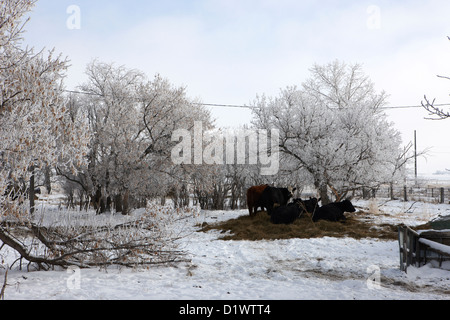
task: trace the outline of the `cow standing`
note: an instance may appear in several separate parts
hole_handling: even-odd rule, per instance
[[[293,195],[293,193],[297,188],[279,188],[268,186],[264,190],[260,198],[260,204],[267,209],[267,214],[271,215],[274,208],[280,206],[285,206]]]
[[[264,191],[268,186],[269,185],[263,185],[259,186],[254,186],[248,189],[247,192],[247,203],[250,216],[255,216],[258,208],[259,207],[265,208],[261,205],[260,200],[261,196]]]

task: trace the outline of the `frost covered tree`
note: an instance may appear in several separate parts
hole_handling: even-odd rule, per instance
[[[34,210],[33,194],[34,188],[34,174],[36,170],[40,170],[57,163],[68,170],[75,170],[75,164],[81,165],[84,161],[86,137],[83,133],[83,127],[71,119],[62,94],[63,86],[62,82],[67,68],[67,61],[55,56],[53,50],[47,54],[42,51],[37,53],[32,49],[22,49],[22,35],[24,26],[27,20],[22,22],[27,12],[31,10],[36,1],[13,0],[1,2],[0,7],[0,190],[0,214],[20,214],[17,205],[19,201],[12,202],[11,198],[23,197],[26,189],[30,191],[30,211]]]
[[[207,114],[200,114],[193,102],[185,97],[184,90],[175,88],[159,76],[153,82],[145,81],[140,73],[98,64],[91,65],[91,80],[97,84],[85,87],[91,99],[84,103],[81,98],[63,96],[63,80],[67,67],[67,61],[54,56],[53,52],[45,53],[22,48],[23,18],[36,2],[31,0],[0,1],[0,265],[5,264],[1,251],[7,245],[19,255],[15,263],[24,260],[31,266],[46,270],[55,266],[106,267],[110,265],[137,266],[180,261],[183,253],[178,250],[175,241],[179,236],[173,224],[187,215],[196,214],[195,210],[175,210],[148,204],[145,211],[113,221],[101,221],[80,215],[75,219],[70,216],[44,210],[30,211],[23,201],[25,189],[33,190],[34,171],[53,167],[76,185],[97,186],[105,181],[110,185],[101,185],[101,191],[107,188],[110,195],[121,195],[123,204],[132,191],[141,192],[149,185],[162,191],[166,186],[156,175],[168,174],[167,157],[170,153],[170,137],[167,133],[175,127],[189,125],[184,120],[207,119]],[[29,205],[33,209],[32,196]],[[93,182],[91,174],[96,175]]]
[[[270,98],[263,96],[255,98],[254,125],[259,128],[271,129],[276,127],[280,132],[280,151],[284,154],[286,163],[282,167],[288,165],[294,174],[308,174],[309,180],[317,189],[324,203],[329,202],[328,190],[332,190],[338,199],[354,188],[365,186],[373,187],[393,181],[399,175],[406,160],[405,152],[401,147],[401,139],[400,134],[387,119],[381,108],[386,102],[387,95],[383,92],[377,93],[373,84],[363,72],[360,64],[350,65],[337,61],[323,66],[315,65],[310,69],[311,75],[301,88],[291,87],[281,90],[279,96]]]
[[[70,179],[78,182],[91,195],[98,212],[110,211],[112,203],[117,211],[128,214],[131,200],[137,201],[142,200],[145,206],[145,199],[165,195],[170,192],[176,192],[186,187],[187,176],[196,168],[192,166],[175,166],[171,159],[171,150],[175,143],[171,141],[172,134],[175,130],[182,129],[190,130],[194,125],[194,121],[204,121],[206,127],[211,125],[209,113],[194,100],[187,96],[185,88],[172,85],[168,80],[158,75],[152,80],[147,80],[143,72],[96,61],[94,61],[87,66],[86,73],[89,81],[79,86],[84,95],[79,96],[72,108],[88,119],[91,136],[88,166],[80,170],[79,176]],[[70,178],[70,175],[60,172]]]

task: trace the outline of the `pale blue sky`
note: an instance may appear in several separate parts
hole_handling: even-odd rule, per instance
[[[25,43],[38,48],[54,48],[70,59],[72,64],[66,83],[68,89],[73,89],[84,80],[85,65],[95,58],[105,62],[113,62],[143,71],[151,78],[158,72],[175,84],[186,86],[189,96],[201,98],[205,103],[234,104],[250,104],[257,94],[276,95],[281,87],[299,84],[308,77],[308,69],[315,63],[327,63],[337,59],[350,63],[360,63],[379,89],[389,92],[391,106],[418,105],[425,94],[438,98],[439,102],[450,103],[450,81],[438,79],[437,74],[450,75],[450,34],[450,1],[335,1],[253,0],[144,1],[134,0],[39,0],[26,28]],[[421,158],[419,168],[423,173],[450,168],[450,122],[431,122],[423,120],[425,114],[420,108],[386,112],[403,135],[405,143],[412,140],[414,129],[418,130],[419,148],[435,147],[427,160]],[[250,118],[249,112],[242,109],[213,109],[218,125],[229,126],[247,123]],[[71,4],[80,8],[80,30],[67,29],[66,23],[70,16],[66,11]]]

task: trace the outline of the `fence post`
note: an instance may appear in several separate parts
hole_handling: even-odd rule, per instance
[[[407,186],[404,186],[404,201],[407,202],[408,201],[407,192]]]
[[[444,204],[445,200],[444,197],[444,192],[445,194],[444,189],[442,186],[440,189],[440,203],[443,204]]]
[[[399,250],[400,256],[400,270],[404,272],[408,271],[407,270],[405,255],[405,244],[404,246],[405,240],[405,229],[403,226],[399,226],[398,231]]]

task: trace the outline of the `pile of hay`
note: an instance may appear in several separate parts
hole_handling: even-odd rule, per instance
[[[389,240],[396,240],[398,236],[397,226],[385,224],[381,225],[376,225],[364,219],[367,213],[361,212],[351,213],[353,214],[346,213],[347,220],[344,222],[339,222],[321,221],[314,223],[309,215],[304,215],[292,224],[288,225],[276,225],[271,223],[269,215],[265,212],[258,212],[256,217],[244,216],[226,221],[213,224],[204,223],[201,227],[201,231],[206,232],[210,230],[218,230],[227,234],[220,238],[222,240],[249,240],[253,241],[262,240],[271,240],[297,238],[345,237],[349,237],[357,239],[368,238],[375,238]]]

